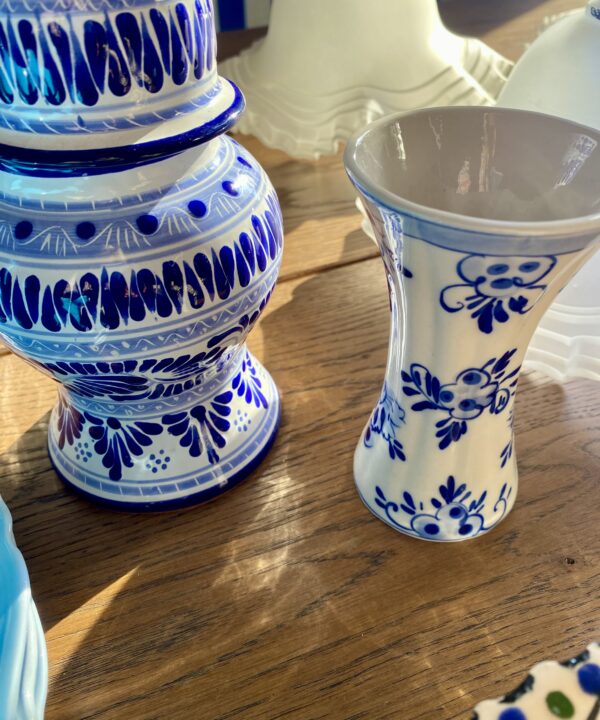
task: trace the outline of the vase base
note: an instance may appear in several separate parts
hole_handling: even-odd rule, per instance
[[[49,436],[49,456],[55,471],[68,488],[98,504],[122,511],[167,511],[205,502],[227,491],[244,479],[261,463],[275,440],[280,420],[280,401],[277,387],[268,372],[247,352],[240,370],[212,391],[211,395],[177,407],[177,412],[162,415],[158,422],[121,422],[117,432],[110,418],[103,419],[104,425],[92,424],[97,420],[88,413],[84,413],[79,436],[75,442],[59,447],[60,437],[57,431],[61,410],[61,402],[52,413]],[[149,437],[139,457],[131,458],[120,479],[111,479],[99,452],[98,430],[114,433],[108,440],[115,448],[114,434],[121,432],[120,445],[127,443],[127,433],[137,441],[152,425],[155,437]]]
[[[494,492],[474,493],[463,483],[452,475],[440,479],[439,483],[423,478],[422,487],[432,489],[418,496],[414,489],[409,489],[399,472],[387,464],[390,460],[387,445],[377,445],[372,434],[366,446],[364,432],[354,455],[354,479],[357,492],[361,500],[372,514],[398,532],[416,539],[439,543],[464,541],[486,534],[498,525],[512,509],[517,493],[517,477],[516,466],[511,466],[511,481],[506,481]],[[438,492],[438,497],[430,497]]]
[[[495,528],[507,515],[509,511],[504,511],[499,519],[492,525],[483,529],[478,533],[465,536],[435,536],[419,533],[397,524],[391,519],[377,511],[365,498],[361,492],[357,482],[355,480],[355,484],[358,496],[365,507],[379,520],[383,522],[398,533],[417,540],[424,540],[428,542],[440,544],[463,542],[486,534]]]

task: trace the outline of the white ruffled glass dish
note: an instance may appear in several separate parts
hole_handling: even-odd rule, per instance
[[[280,149],[295,157],[312,158],[334,153],[339,144],[367,123],[388,113],[442,105],[492,105],[504,85],[512,64],[479,40],[455,35],[445,27],[439,15],[436,0],[380,0],[372,4],[357,0],[273,0],[268,34],[239,55],[220,64],[221,72],[240,86],[247,100],[247,111],[237,126],[238,131],[255,135],[266,145]]]

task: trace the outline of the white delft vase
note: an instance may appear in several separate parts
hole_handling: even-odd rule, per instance
[[[335,152],[339,144],[369,121],[388,113],[436,105],[493,105],[513,65],[479,40],[455,35],[444,26],[435,0],[273,0],[267,37],[221,65],[225,74],[239,84],[247,98],[248,109],[236,129],[255,135],[268,146],[279,148],[296,157],[314,158]]]
[[[167,509],[205,500],[230,488],[260,462],[274,439],[279,419],[279,395],[270,375],[246,349],[245,340],[271,295],[279,269],[283,242],[280,210],[274,190],[260,165],[236,142],[222,134],[235,122],[244,106],[240,91],[217,74],[214,24],[210,0],[127,3],[123,0],[81,0],[68,11],[56,0],[46,0],[31,11],[27,2],[7,0],[0,15],[0,237],[0,336],[13,349],[60,383],[58,400],[49,423],[50,460],[65,483],[87,497],[120,509]]]
[[[359,495],[374,514],[399,531],[427,540],[452,541],[476,537],[497,525],[511,509],[517,493],[517,470],[513,433],[513,406],[521,364],[530,339],[542,315],[560,289],[598,247],[600,227],[598,178],[600,174],[600,133],[557,118],[519,111],[476,108],[443,108],[383,118],[349,142],[345,157],[347,172],[365,202],[383,258],[389,286],[392,319],[388,362],[381,395],[355,451],[354,472]]]

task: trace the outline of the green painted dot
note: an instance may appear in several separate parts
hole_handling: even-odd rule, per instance
[[[554,716],[561,718],[571,718],[575,715],[575,710],[573,705],[566,695],[559,691],[555,691],[548,694],[546,698],[546,704]]]

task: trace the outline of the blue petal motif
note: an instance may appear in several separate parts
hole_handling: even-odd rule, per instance
[[[397,401],[394,394],[388,386],[384,384],[380,398],[366,429],[363,440],[365,447],[370,448],[374,447],[374,435],[378,435],[387,443],[390,459],[395,460],[405,461],[406,457],[403,446],[396,436],[397,430],[405,420],[405,415],[404,411]]]
[[[271,258],[281,251],[283,241],[281,221],[276,198],[273,193],[267,200],[267,208],[263,216],[252,215],[253,238],[242,231],[233,247],[225,246],[211,251],[210,258],[202,252],[195,253],[193,263],[166,260],[158,273],[146,267],[131,271],[127,278],[121,272],[104,267],[98,275],[88,271],[79,278],[60,279],[52,285],[42,286],[38,277],[30,274],[25,280],[13,275],[15,269],[0,266],[0,324],[15,320],[20,326],[29,329],[39,322],[49,331],[58,333],[63,327],[72,328],[80,332],[90,332],[99,326],[113,330],[125,325],[146,321],[148,312],[164,319],[182,313],[186,300],[194,310],[203,307],[207,296],[212,301],[217,296],[225,301],[237,287],[247,287],[256,274],[265,270]]]
[[[198,405],[187,411],[170,414],[163,416],[162,423],[167,426],[169,434],[180,438],[180,445],[188,450],[191,457],[199,457],[206,451],[208,459],[211,464],[217,463],[220,459],[217,451],[225,446],[226,441],[224,435],[230,428],[229,417],[231,410],[229,406],[233,398],[233,393],[229,390],[217,396],[206,405]]]
[[[94,451],[101,456],[104,467],[108,469],[110,479],[114,481],[122,480],[123,468],[130,468],[134,466],[133,456],[138,457],[144,455],[144,448],[148,447],[153,443],[152,437],[159,435],[163,432],[163,426],[157,423],[139,421],[128,423],[123,422],[114,417],[100,418],[86,412],[84,416],[89,425],[88,432],[94,443]]]
[[[13,18],[9,12],[0,22],[0,102],[11,106],[16,94],[27,104],[33,106],[42,100],[52,106],[62,106],[68,99],[73,103],[94,107],[105,94],[122,97],[129,93],[133,84],[153,94],[163,87],[165,77],[169,75],[177,86],[187,81],[191,64],[197,80],[212,68],[213,56],[212,38],[213,24],[201,4],[197,2],[189,9],[181,1],[163,13],[155,8],[131,8],[110,16],[106,12],[103,20],[87,20],[81,28],[71,21],[70,15],[57,13],[52,22],[43,24],[39,18],[35,29],[29,20]]]

